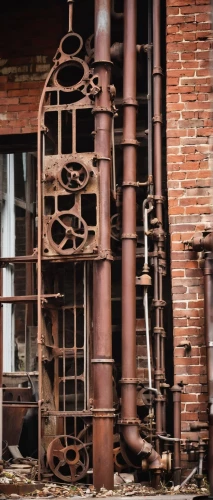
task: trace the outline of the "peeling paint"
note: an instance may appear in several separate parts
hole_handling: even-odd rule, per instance
[[[97,33],[99,33],[108,32],[110,27],[109,17],[108,8],[108,4],[107,0],[102,0],[102,7],[99,12],[99,16],[97,18]]]

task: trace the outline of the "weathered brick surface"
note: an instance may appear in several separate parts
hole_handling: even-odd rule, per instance
[[[167,164],[169,225],[171,238],[171,263],[174,330],[174,370],[175,382],[183,381],[186,385],[182,397],[182,429],[183,437],[189,437],[190,422],[196,420],[205,420],[207,416],[207,389],[204,329],[204,309],[202,262],[197,253],[188,250],[184,244],[184,240],[190,240],[195,233],[200,234],[211,222],[211,174],[209,162],[209,139],[213,131],[213,123],[211,109],[211,78],[209,61],[211,29],[210,20],[210,0],[167,0],[167,83],[166,96],[167,102]],[[191,350],[188,354],[180,345],[186,338],[191,344]],[[183,464],[187,464],[187,457],[183,454]]]
[[[47,75],[52,65],[52,59],[55,53],[60,39],[63,35],[67,26],[65,23],[65,12],[67,15],[67,8],[66,3],[59,0],[50,0],[34,2],[29,2],[24,0],[20,3],[12,2],[12,5],[4,5],[1,11],[0,61],[0,135],[9,134],[29,133],[37,131],[37,124],[38,106],[42,89]]]

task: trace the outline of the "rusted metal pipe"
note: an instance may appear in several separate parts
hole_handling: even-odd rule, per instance
[[[173,400],[174,422],[174,438],[177,438],[177,441],[174,442],[174,446],[173,469],[173,473],[174,471],[173,478],[175,486],[180,484],[181,476],[181,458],[180,451],[181,429],[181,388],[179,385],[175,385],[171,388],[171,392],[173,393]]]
[[[193,237],[190,241],[185,242],[185,244],[188,244],[192,249],[193,250],[199,252],[203,250],[208,251],[213,251],[213,233],[211,232],[209,232],[209,233],[202,236],[197,236]]]
[[[100,229],[99,252],[103,258],[93,264],[93,376],[94,392],[93,423],[93,474],[94,486],[98,490],[103,486],[107,489],[113,489],[113,418],[114,414],[113,407],[112,366],[112,337],[111,314],[111,271],[110,248],[110,199],[111,135],[113,115],[110,94],[111,63],[110,58],[110,22],[111,0],[95,0],[95,55],[94,59],[95,71],[98,76],[101,92],[96,96],[94,109],[95,121],[95,152],[99,160],[100,192]]]
[[[123,98],[124,116],[123,139],[123,210],[122,233],[122,364],[121,397],[122,405],[120,422],[122,426],[122,432],[126,442],[134,452],[138,454],[142,453],[147,455],[147,460],[150,468],[157,469],[162,468],[161,459],[150,443],[148,443],[142,439],[139,432],[137,416],[136,395],[137,382],[136,375],[136,291],[135,283],[136,271],[136,157],[136,149],[137,145],[136,136],[136,114],[137,110],[136,91],[136,12],[137,0],[128,1],[124,0],[124,71]]]
[[[209,416],[209,435],[208,458],[208,474],[210,493],[210,498],[213,498],[213,311],[212,307],[213,301],[213,253],[207,255],[205,260],[204,273],[204,306],[205,328],[206,347],[207,353],[207,366],[208,388]]]
[[[155,325],[154,329],[155,339],[154,343],[155,361],[155,367],[154,376],[155,386],[159,391],[162,382],[165,382],[165,361],[163,353],[165,340],[165,334],[163,322],[163,310],[165,303],[162,296],[163,292],[162,280],[163,276],[162,269],[160,263],[165,258],[164,253],[164,241],[163,218],[162,174],[162,115],[161,111],[162,89],[161,47],[160,24],[160,10],[161,12],[160,0],[153,0],[153,114],[153,131],[154,153],[154,165],[153,174],[156,212],[156,216],[158,220],[158,226],[155,233],[154,258],[154,297],[153,304],[155,308]],[[156,397],[156,433],[160,434],[165,431],[166,420],[165,415],[166,407],[165,409],[166,402],[163,396]],[[155,445],[158,452],[160,451],[160,444],[158,438]]]
[[[114,19],[118,20],[122,20],[124,16],[125,15],[121,12],[116,12],[115,9],[115,5],[114,7],[115,1],[116,0],[112,0],[111,10],[111,14]]]
[[[1,303],[0,305],[0,461],[2,458],[2,450],[3,430],[3,409],[2,405],[3,397],[2,391],[3,391],[2,387],[3,383],[3,308]],[[3,283],[3,275],[2,268],[0,268],[0,292],[2,295]]]

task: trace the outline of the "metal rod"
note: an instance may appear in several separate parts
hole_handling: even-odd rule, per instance
[[[197,471],[197,467],[195,467],[190,473],[185,480],[181,483],[180,488],[180,489],[184,487],[196,473]]]
[[[111,360],[112,356],[111,296],[111,260],[104,259],[93,263],[93,358],[98,361],[93,364],[94,397],[93,422],[93,475],[94,485],[97,490],[104,486],[108,489],[113,489],[113,417],[112,362],[106,363],[101,362],[103,358]],[[102,92],[96,96],[94,109],[95,119],[95,153],[99,156],[100,200],[100,228],[99,247],[102,252],[110,253],[110,206],[111,150],[112,112],[110,94],[111,63],[110,58],[110,22],[111,0],[95,0],[95,50],[94,59],[95,69]]]
[[[179,385],[175,385],[171,388],[171,392],[173,393],[173,401],[174,423],[174,437],[176,440],[174,443],[174,448],[173,467],[174,475],[173,473],[174,482],[175,486],[180,484],[181,476],[181,452],[180,448],[181,434],[181,388]]]
[[[123,104],[124,112],[123,135],[123,202],[122,241],[122,364],[121,397],[122,402],[121,415],[122,432],[125,440],[132,450],[138,454],[143,453],[147,454],[147,461],[150,468],[161,469],[161,459],[152,446],[141,438],[137,422],[136,387],[137,389],[136,368],[136,290],[135,286],[136,268],[136,155],[136,149],[137,145],[136,136],[136,114],[137,110],[136,93],[136,26],[137,4],[137,0],[124,0],[124,63]]]

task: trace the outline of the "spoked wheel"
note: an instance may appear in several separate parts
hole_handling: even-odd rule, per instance
[[[80,250],[84,245],[87,239],[88,233],[88,229],[86,223],[82,217],[81,217],[73,211],[68,212],[62,211],[55,215],[50,221],[48,225],[48,238],[52,247],[61,255],[70,255]]]
[[[62,435],[55,438],[49,445],[47,451],[47,461],[50,468],[54,475],[60,479],[64,481],[73,483],[78,481],[83,478],[86,474],[88,470],[89,466],[89,457],[84,443],[77,438],[70,436],[66,435]]]

